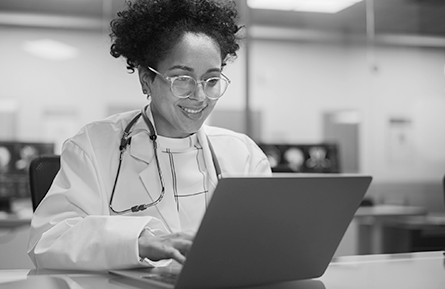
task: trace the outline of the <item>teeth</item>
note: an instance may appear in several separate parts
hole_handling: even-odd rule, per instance
[[[181,108],[181,109],[188,113],[193,114],[195,114],[201,112],[204,108],[196,110],[188,108],[182,107]]]

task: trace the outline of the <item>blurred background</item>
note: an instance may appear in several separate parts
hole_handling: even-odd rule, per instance
[[[370,174],[374,178],[366,197],[367,205],[388,205],[422,208],[428,215],[445,213],[442,182],[445,172],[445,85],[444,79],[445,49],[445,1],[438,0],[348,0],[343,3],[327,0],[318,5],[316,0],[288,1],[292,6],[279,5],[280,1],[236,0],[245,28],[245,39],[237,59],[226,67],[225,73],[233,82],[210,118],[208,124],[230,128],[250,135],[268,155],[275,171]],[[64,140],[73,135],[86,123],[104,118],[117,112],[141,108],[147,102],[141,92],[137,75],[128,73],[123,59],[110,57],[109,23],[124,6],[125,0],[0,0],[0,169],[13,161],[15,174],[26,174],[26,159],[34,154],[52,152],[59,153]],[[349,232],[350,239],[341,249],[343,254],[360,253],[360,245],[355,237],[361,230]],[[0,181],[0,197],[9,198],[21,190],[3,177]],[[376,219],[361,219],[362,233],[368,227],[368,239],[373,237]],[[0,255],[9,250],[11,235],[9,231],[0,237]],[[7,268],[26,266],[20,260],[16,263],[8,256],[1,258],[0,266]],[[433,230],[445,247],[443,226],[438,226]],[[26,240],[27,230],[23,231],[15,240]],[[9,214],[20,209],[11,208]]]

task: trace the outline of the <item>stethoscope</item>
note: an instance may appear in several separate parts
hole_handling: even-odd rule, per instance
[[[125,128],[123,133],[121,139],[119,147],[119,162],[115,179],[109,203],[109,207],[112,212],[116,214],[124,214],[130,212],[137,212],[142,211],[150,207],[155,206],[161,202],[164,196],[165,192],[165,185],[158,157],[157,150],[157,136],[154,127],[152,123],[146,114],[146,111],[149,105],[147,105],[133,118]],[[124,154],[124,153],[127,148],[131,143],[131,130],[135,124],[141,116],[146,124],[149,130],[149,137],[153,144],[153,149],[157,168],[161,185],[161,192],[158,198],[154,201],[150,203],[132,206],[131,208],[119,211],[114,209],[112,206],[112,203],[117,183],[119,176]],[[217,177],[219,180],[222,177],[221,170],[219,163],[213,148],[208,137],[207,139],[213,162]]]

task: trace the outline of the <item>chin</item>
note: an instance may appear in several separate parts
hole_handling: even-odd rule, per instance
[[[195,125],[194,126],[190,126],[183,130],[187,135],[190,135],[196,133],[202,126],[202,122],[199,126]]]

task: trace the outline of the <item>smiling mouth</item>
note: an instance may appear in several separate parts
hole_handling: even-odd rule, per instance
[[[179,106],[183,111],[189,114],[196,114],[201,112],[207,107],[205,107],[198,109],[193,109],[180,106]]]

